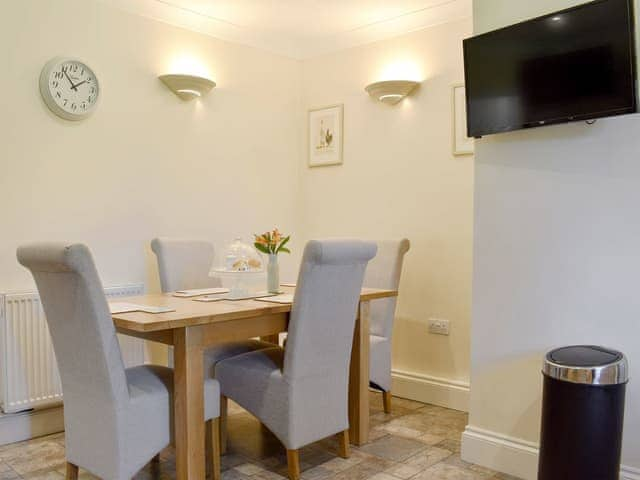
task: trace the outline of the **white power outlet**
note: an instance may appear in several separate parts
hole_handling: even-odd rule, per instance
[[[444,335],[449,335],[449,320],[444,319],[440,319],[431,318],[429,321],[429,332],[433,334]]]

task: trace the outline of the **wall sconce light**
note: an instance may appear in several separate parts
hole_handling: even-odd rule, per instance
[[[180,98],[185,101],[204,96],[212,89],[216,86],[215,82],[209,79],[202,77],[190,75],[174,74],[165,75],[159,76],[159,79],[173,92]]]
[[[392,80],[390,81],[382,81],[373,83],[365,87],[365,90],[374,98],[384,103],[394,105],[398,103],[413,92],[420,83],[416,81],[402,80]]]

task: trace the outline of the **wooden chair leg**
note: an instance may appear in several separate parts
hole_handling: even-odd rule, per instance
[[[339,433],[338,434],[338,452],[339,456],[346,459],[350,457],[350,448],[349,433],[348,429],[344,431]]]
[[[225,455],[227,452],[227,427],[228,405],[228,400],[226,396],[221,395],[220,400],[220,424],[219,428],[220,436],[219,440],[220,450],[222,455]]]
[[[221,478],[220,438],[220,418],[216,418],[206,422],[206,430],[207,442],[210,446],[207,450],[207,455],[206,455],[212,480],[220,480]]]
[[[390,391],[384,391],[383,394],[383,399],[384,411],[386,414],[390,414],[391,412],[392,395]]]
[[[66,465],[66,480],[77,480],[78,478],[78,474],[79,470],[78,466],[75,465],[71,463],[67,462]]]
[[[288,474],[290,480],[299,480],[300,478],[299,450],[287,450]]]

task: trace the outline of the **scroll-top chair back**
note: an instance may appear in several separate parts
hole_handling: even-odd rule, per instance
[[[220,286],[220,280],[208,276],[214,259],[214,248],[211,242],[203,240],[159,237],[152,240],[151,247],[157,258],[162,292],[171,292],[179,290],[196,289]]]
[[[398,240],[384,240],[378,242],[378,249],[376,257],[367,265],[364,281],[364,287],[394,290],[398,290],[402,269],[404,256],[410,248],[410,241],[405,238]],[[391,339],[397,300],[396,296],[372,302],[370,310],[370,330],[371,334]]]
[[[115,329],[105,295],[89,249],[80,244],[42,243],[19,247],[17,254],[19,262],[31,271],[37,286],[51,336],[62,382],[65,408],[65,429],[67,433],[67,448],[73,458],[73,449],[85,449],[78,441],[91,442],[87,432],[102,432],[101,448],[116,456],[116,446],[107,438],[115,438],[119,422],[119,413],[129,396],[123,361]]]
[[[301,378],[318,377],[330,377],[347,386],[351,348],[360,294],[367,262],[376,255],[376,243],[354,240],[312,240],[306,245],[299,273],[294,301],[291,314],[283,371],[284,375],[294,380]]]

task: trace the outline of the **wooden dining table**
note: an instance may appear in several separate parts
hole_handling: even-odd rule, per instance
[[[255,300],[224,300],[213,302],[201,302],[191,298],[174,297],[170,294],[153,294],[123,299],[127,302],[143,305],[170,307],[174,311],[155,314],[136,312],[113,314],[113,320],[118,333],[156,342],[174,347],[174,380],[176,475],[179,480],[205,480],[205,440],[203,366],[203,354],[205,349],[225,342],[243,340],[254,337],[273,340],[281,332],[287,332],[291,304],[273,303]],[[349,405],[350,439],[354,444],[361,445],[368,441],[369,431],[369,318],[370,302],[378,299],[397,296],[397,291],[363,288],[361,294],[354,334],[350,368]],[[281,287],[287,293],[294,293],[295,287]]]

